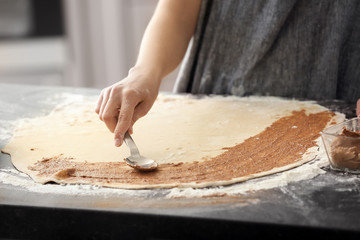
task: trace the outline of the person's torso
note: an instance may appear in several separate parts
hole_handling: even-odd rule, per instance
[[[360,97],[360,0],[311,1],[289,0],[258,0],[254,1],[240,0],[214,0],[204,2],[189,59],[180,78],[181,82],[177,84],[177,90],[205,94],[229,94],[241,96],[254,95],[266,95],[314,99],[343,99],[353,101]]]

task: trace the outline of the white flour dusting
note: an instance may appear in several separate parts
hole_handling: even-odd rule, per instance
[[[173,188],[169,190],[165,189],[141,190],[136,190],[116,189],[90,185],[76,185],[40,184],[35,182],[25,174],[13,169],[0,169],[0,183],[9,187],[17,187],[31,192],[44,193],[74,195],[103,195],[101,196],[113,195],[139,197],[145,197],[155,191],[163,193],[165,198],[173,198],[200,197],[226,194],[235,196],[245,194],[248,192],[267,189],[284,186],[291,182],[309,179],[326,172],[320,168],[328,164],[326,158],[321,159],[303,165],[294,169],[280,173],[256,179],[249,180],[249,181],[228,186],[199,189],[187,188]]]
[[[14,169],[0,169],[0,187],[11,188],[20,188],[30,192],[73,195],[102,195],[106,197],[108,195],[113,195],[137,197],[144,197],[151,195],[155,192],[159,193],[166,198],[198,197],[222,195],[224,194],[231,195],[242,195],[248,192],[284,186],[291,182],[309,179],[326,172],[320,168],[328,164],[327,156],[319,138],[318,140],[320,146],[317,157],[317,160],[307,163],[299,167],[283,172],[260,178],[250,180],[245,182],[223,187],[215,187],[199,189],[187,188],[159,189],[145,190],[132,190],[116,189],[104,187],[88,185],[76,185],[40,184],[35,182],[28,176]],[[85,97],[81,95],[65,93],[51,99],[58,102],[60,98],[62,103],[56,107],[62,107],[71,104],[81,104],[94,102],[94,97]],[[17,121],[0,121],[0,140],[1,144],[8,142],[12,136],[15,126],[26,119],[21,119]]]
[[[39,193],[61,194],[72,195],[101,195],[105,197],[109,195],[134,196],[138,196],[140,197],[149,192],[149,190],[131,191],[132,190],[115,189],[96,186],[90,185],[82,185],[78,184],[74,185],[45,184],[40,184],[33,181],[29,176],[14,169],[0,169],[0,183],[4,184],[3,188],[4,187],[15,187],[32,192]]]
[[[183,189],[175,188],[170,190],[166,197],[169,198],[192,197],[214,196],[219,195],[225,194],[230,195],[242,195],[251,192],[255,191],[268,189],[285,186],[289,183],[313,178],[313,177],[326,172],[320,168],[329,164],[326,158],[322,158],[287,171],[267,176],[228,186],[208,188],[204,189],[195,189],[189,188]]]
[[[9,121],[0,120],[0,143],[6,142],[10,140],[13,134],[13,130],[16,124],[15,122]]]

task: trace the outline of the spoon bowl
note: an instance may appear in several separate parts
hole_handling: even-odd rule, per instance
[[[143,171],[150,171],[155,170],[158,166],[157,162],[151,159],[141,156],[137,147],[134,141],[131,136],[128,132],[126,132],[124,137],[124,141],[128,147],[129,147],[131,156],[128,157],[124,159],[128,166],[129,166],[138,170]]]
[[[129,166],[139,170],[146,171],[155,170],[158,166],[158,164],[153,160],[142,156],[138,157],[134,157],[130,156],[126,158],[125,157],[125,161]]]

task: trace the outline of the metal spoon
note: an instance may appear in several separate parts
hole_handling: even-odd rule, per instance
[[[124,159],[125,161],[129,166],[142,171],[146,171],[155,170],[158,166],[157,162],[151,159],[141,156],[137,147],[135,143],[129,133],[130,132],[126,132],[124,138],[124,140],[126,144],[129,148],[130,150],[131,156],[128,157]]]

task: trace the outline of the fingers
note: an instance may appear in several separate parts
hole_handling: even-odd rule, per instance
[[[116,126],[119,113],[119,104],[122,104],[119,102],[117,102],[117,99],[113,97],[110,96],[108,101],[103,111],[102,111],[100,119],[104,122],[108,129],[112,132],[114,132]]]
[[[356,115],[359,116],[360,116],[360,100],[359,98],[357,102]]]
[[[132,133],[132,127],[136,120],[146,114],[143,102],[145,97],[143,94],[139,94],[137,91],[126,89],[122,87],[117,86],[113,86],[108,88],[104,89],[99,97],[95,108],[95,112],[99,113],[99,118],[104,122],[110,131],[114,133],[115,146],[119,146],[122,145],[124,133],[129,130],[130,133]]]
[[[104,117],[103,114],[107,104],[108,104],[109,99],[111,91],[111,88],[106,88],[108,89],[104,89],[104,91],[102,95],[102,100],[99,112],[99,116],[101,120],[105,120],[102,118]]]
[[[159,89],[158,81],[152,81],[152,78],[145,77],[141,72],[133,72],[131,75],[107,88],[103,89],[96,104],[95,111],[99,116],[99,117],[114,134],[115,145],[118,146],[122,145],[124,135],[126,131],[132,132],[134,123],[148,112],[155,100]]]
[[[99,114],[101,105],[103,100],[103,96],[102,91],[98,99],[96,104],[95,111],[98,115]]]
[[[117,103],[116,99],[115,98],[111,96],[113,91],[112,92],[112,88],[107,88],[103,89],[98,99],[96,104],[95,111],[99,116],[99,117],[106,125],[111,132],[115,132],[114,131],[117,121],[118,110],[117,110],[120,103]]]
[[[102,121],[102,113],[103,113],[109,99],[110,94],[111,92],[111,88],[106,88],[102,90],[96,104],[95,111],[99,116]]]

